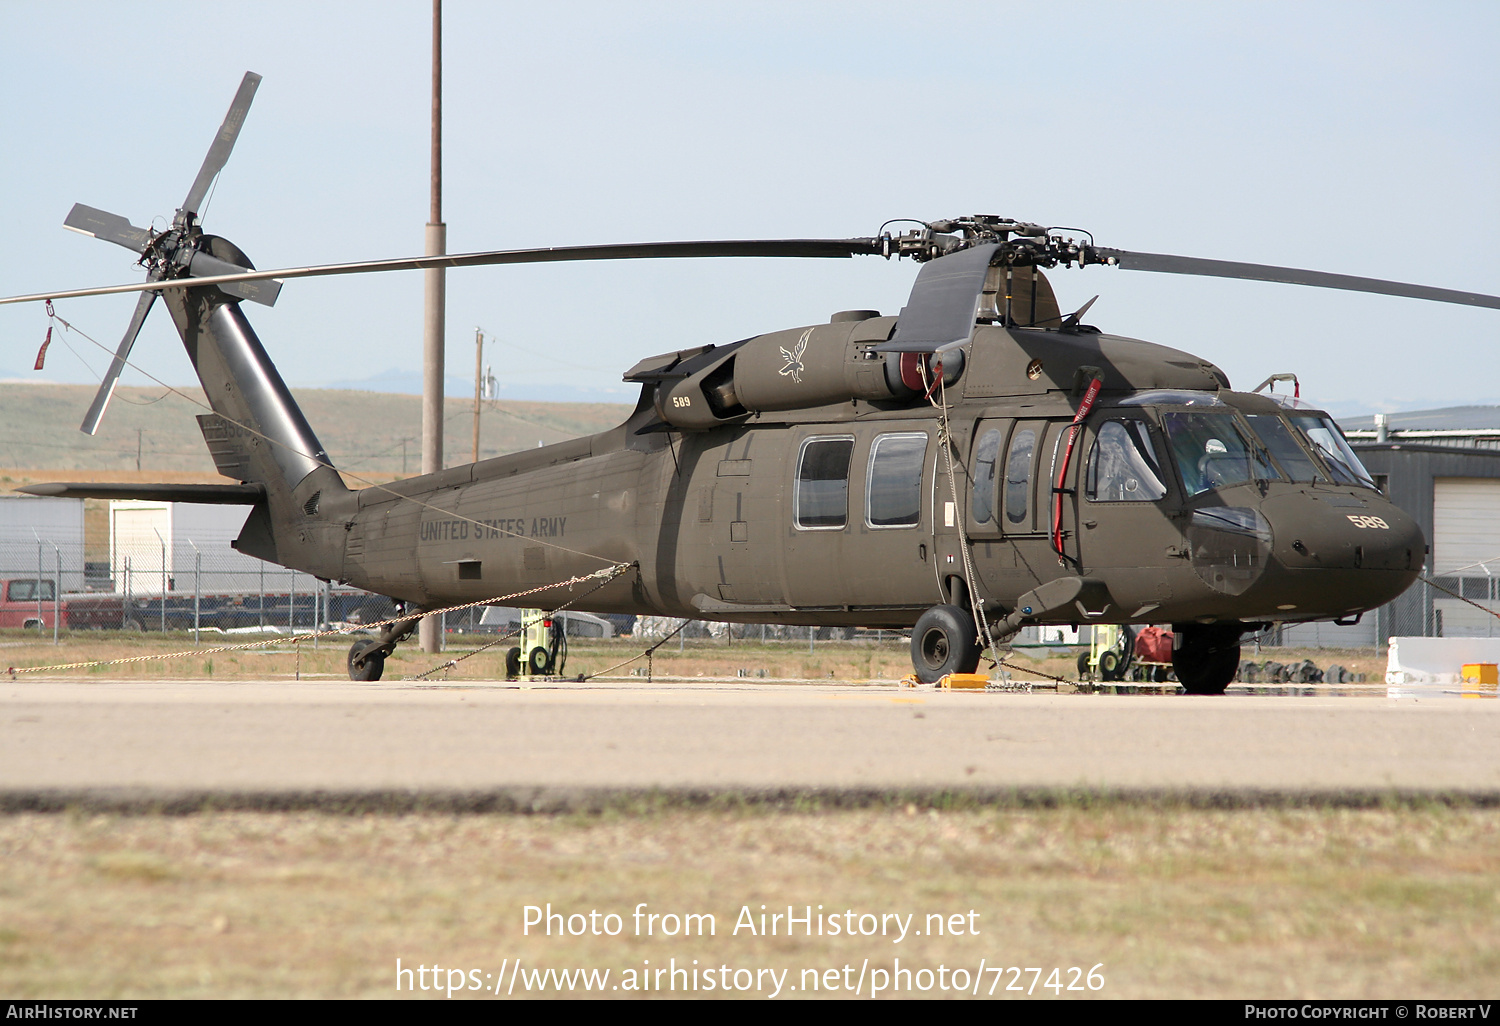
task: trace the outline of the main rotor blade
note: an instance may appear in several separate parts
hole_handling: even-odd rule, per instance
[[[1377,279],[1276,266],[1099,248],[1094,251],[1103,257],[1115,259],[1119,267],[1135,270],[1265,281],[1390,295],[1448,303],[1500,309],[1500,297]]]
[[[274,306],[282,284],[275,280],[253,281],[224,282],[219,289],[235,298],[246,299],[267,306]],[[202,252],[193,253],[189,266],[190,273],[195,277],[232,275],[246,273],[248,269]]]
[[[846,258],[861,254],[881,254],[881,240],[875,237],[838,240],[744,240],[627,244],[493,251],[275,269],[94,288],[61,291],[0,298],[0,305],[199,286],[320,276],[435,268],[453,268],[488,265],[626,259],[745,257]]]
[[[74,205],[64,222],[65,228],[125,247],[139,254],[143,252],[150,239],[150,231],[134,226],[124,217],[79,203]]]
[[[131,321],[108,370],[80,427],[81,432],[91,435],[95,434],[110,399],[116,382],[123,370],[130,351],[148,313],[157,296],[157,292],[146,292],[141,295]]]
[[[246,115],[262,76],[247,71],[181,209],[196,215],[214,177],[224,166],[234,146]]]

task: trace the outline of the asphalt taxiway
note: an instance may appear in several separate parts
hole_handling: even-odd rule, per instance
[[[531,688],[478,684],[227,682],[45,682],[24,680],[0,684],[0,805],[14,809],[80,804],[169,806],[172,802],[296,806],[383,796],[382,801],[504,807],[567,806],[614,795],[891,796],[960,792],[993,796],[1075,792],[1193,795],[1208,801],[1255,801],[1258,797],[1376,800],[1383,794],[1441,794],[1500,802],[1500,703],[1494,700],[1076,694],[912,691],[887,686],[712,683],[561,685]]]

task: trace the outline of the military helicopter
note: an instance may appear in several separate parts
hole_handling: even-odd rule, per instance
[[[982,651],[1031,624],[1173,624],[1173,668],[1188,693],[1221,693],[1236,673],[1241,636],[1281,621],[1351,620],[1399,595],[1420,573],[1427,545],[1413,519],[1384,499],[1328,414],[1282,395],[1235,391],[1219,367],[1187,352],[1105,333],[1060,309],[1044,270],[1093,265],[1337,288],[1500,309],[1499,297],[1320,272],[1102,248],[1088,234],[986,215],[948,219],[860,238],[674,242],[508,250],[259,271],[234,243],[203,231],[196,212],[231,151],[260,78],[248,73],[181,208],[161,233],[80,203],[64,226],[131,249],[147,272],[146,283],[14,297],[6,303],[139,291],[138,306],[81,429],[94,433],[145,317],[160,296],[182,338],[213,412],[197,418],[219,473],[236,482],[217,485],[34,485],[41,494],[242,504],[252,507],[235,547],[253,556],[397,599],[406,617],[349,650],[349,677],[372,682],[424,611],[536,589],[527,603],[547,610],[578,599],[577,580],[612,567],[587,598],[589,609],[748,623],[912,628],[912,666],[923,682],[977,668]],[[246,318],[241,302],[273,303],[282,281],[308,276],[516,263],[700,257],[848,258],[857,255],[910,258],[921,265],[906,306],[895,317],[864,309],[835,312],[828,322],[648,357],[623,374],[641,393],[627,421],[603,433],[370,488],[346,488]]]

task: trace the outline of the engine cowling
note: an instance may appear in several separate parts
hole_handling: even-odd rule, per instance
[[[662,378],[656,393],[656,413],[673,426],[690,430],[704,430],[753,413],[818,407],[855,400],[910,400],[919,397],[933,378],[927,354],[878,353],[873,349],[890,337],[897,319],[858,311],[838,315],[828,324],[771,333],[685,359]],[[946,354],[938,368],[948,385],[956,382],[962,371],[962,351]]]

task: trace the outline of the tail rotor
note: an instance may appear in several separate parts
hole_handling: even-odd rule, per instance
[[[122,246],[138,254],[151,282],[183,277],[205,277],[246,273],[254,269],[212,256],[202,248],[206,240],[198,223],[199,210],[215,177],[228,161],[262,76],[248,71],[181,207],[176,211],[171,227],[159,234],[132,224],[126,217],[77,203],[64,221],[65,228]],[[155,290],[142,292],[131,320],[80,428],[85,434],[95,434],[136,339],[159,293]],[[233,299],[245,299],[268,306],[274,305],[281,286],[276,280],[224,282],[217,287]]]

